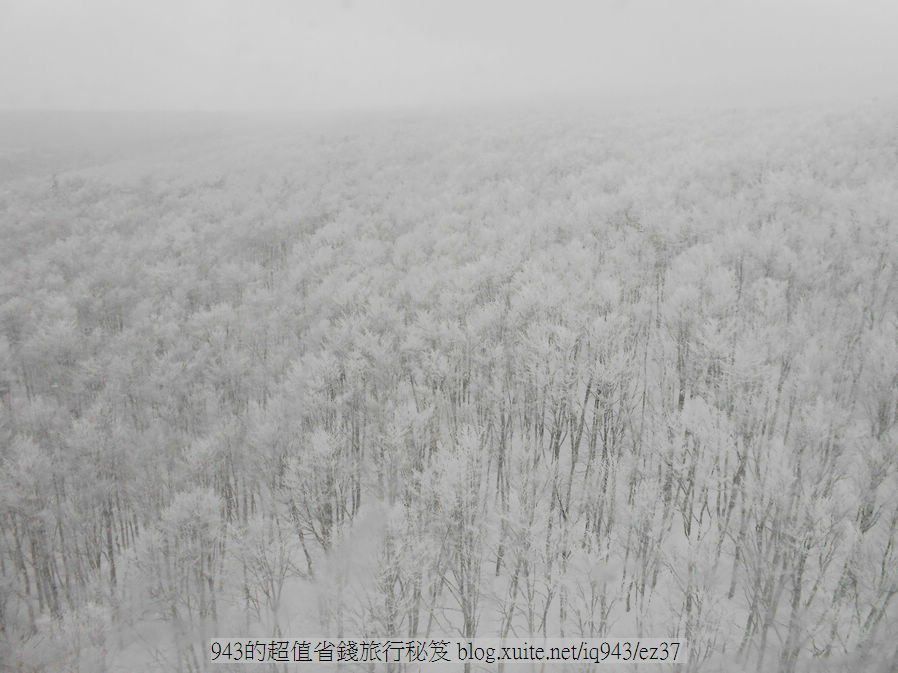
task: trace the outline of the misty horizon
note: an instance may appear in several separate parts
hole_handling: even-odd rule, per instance
[[[898,90],[898,49],[892,35],[898,24],[898,6],[885,2],[715,2],[650,3],[641,1],[540,3],[536,2],[450,3],[390,1],[215,3],[209,1],[132,6],[103,0],[89,0],[76,8],[55,3],[5,0],[0,35],[0,110],[78,110],[277,111],[321,112],[376,109],[410,109],[473,104],[586,98],[648,100],[663,104],[679,98],[716,107],[752,105],[773,106],[894,95]]]

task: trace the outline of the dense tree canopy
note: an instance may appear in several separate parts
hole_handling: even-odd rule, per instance
[[[14,671],[202,670],[207,637],[229,633],[415,636],[674,635],[689,638],[693,671],[823,671],[823,660],[865,671],[898,659],[898,210],[898,128],[895,109],[879,107],[838,114],[779,113],[629,121],[577,114],[411,119],[260,131],[183,152],[170,151],[48,176],[9,180],[0,190],[0,640]]]

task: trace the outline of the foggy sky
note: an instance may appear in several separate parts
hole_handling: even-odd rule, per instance
[[[320,109],[421,105],[561,95],[697,95],[728,102],[777,102],[847,96],[893,95],[898,86],[898,2],[887,0],[306,0],[0,0],[0,109]]]

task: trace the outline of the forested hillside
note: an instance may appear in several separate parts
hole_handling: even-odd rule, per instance
[[[5,157],[0,216],[0,670],[60,672],[205,670],[209,637],[222,635],[535,636],[679,636],[690,641],[690,671],[896,671],[898,652],[898,108],[879,104],[845,112],[790,111],[631,119],[579,112],[388,117],[261,129],[51,172],[46,156],[15,177],[16,157]]]

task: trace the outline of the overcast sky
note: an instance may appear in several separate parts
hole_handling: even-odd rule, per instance
[[[893,95],[898,86],[898,0],[0,0],[0,108],[131,109],[320,109],[420,105],[573,94],[620,95],[705,95],[736,103],[758,100],[774,103],[830,97]]]

